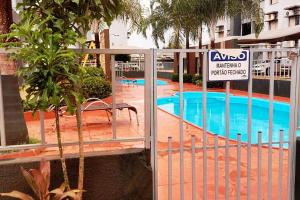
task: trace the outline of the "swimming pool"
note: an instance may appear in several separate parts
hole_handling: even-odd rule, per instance
[[[241,140],[246,143],[248,139],[247,133],[248,101],[248,97],[230,95],[230,139],[237,140],[237,133],[241,133]],[[226,135],[225,130],[225,102],[226,94],[217,92],[207,92],[207,131],[224,136]],[[258,143],[257,131],[262,131],[262,143],[268,142],[269,118],[269,101],[267,100],[257,98],[253,98],[252,113],[252,130],[251,134],[252,136],[251,143]],[[185,120],[197,126],[202,127],[203,122],[202,119],[202,92],[183,92],[183,98],[184,102],[183,106],[184,120]],[[289,104],[274,101],[273,128],[273,142],[279,142],[279,131],[284,129],[284,141],[288,141],[289,121]],[[160,98],[158,100],[158,107],[174,115],[179,116],[179,95],[178,93],[173,96]]]
[[[130,84],[141,85],[145,85],[145,80],[143,79],[127,79],[125,80],[121,80],[120,83],[125,84]],[[157,82],[157,86],[163,86],[168,85],[167,81],[159,80],[158,78]]]

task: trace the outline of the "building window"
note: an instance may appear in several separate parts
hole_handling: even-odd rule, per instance
[[[279,0],[270,0],[270,4],[274,4],[278,3]]]
[[[271,12],[267,14],[266,14],[265,18],[265,22],[267,22],[269,26],[269,30],[275,30],[277,29],[278,21],[278,12]]]
[[[249,23],[243,23],[242,26],[242,36],[248,35],[251,34],[251,22],[247,22]]]
[[[278,22],[276,21],[270,21],[269,24],[269,30],[276,30],[278,25]]]
[[[298,8],[299,9],[289,10],[286,12],[286,17],[288,17],[289,22],[289,26],[295,26],[300,25],[300,9]]]
[[[216,28],[217,37],[219,38],[223,38],[224,36],[224,26],[222,25],[218,26]]]
[[[300,16],[296,16],[295,23],[296,27],[298,25],[300,25]]]

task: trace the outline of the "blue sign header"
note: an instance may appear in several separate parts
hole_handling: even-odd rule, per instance
[[[210,54],[210,58],[209,58],[211,62],[220,62],[224,61],[222,62],[231,61],[244,61],[248,60],[248,51],[242,51],[240,55],[238,57],[230,56],[223,54],[222,54],[217,51],[211,51]]]

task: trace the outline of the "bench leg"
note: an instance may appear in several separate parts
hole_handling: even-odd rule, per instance
[[[132,121],[130,110],[128,108],[128,110],[130,121]]]
[[[137,124],[139,127],[139,122],[138,115],[136,112],[136,116]]]
[[[108,111],[106,109],[106,113],[109,123],[110,121],[110,119]]]

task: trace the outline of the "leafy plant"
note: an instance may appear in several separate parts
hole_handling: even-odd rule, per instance
[[[102,68],[90,67],[86,67],[85,69],[84,67],[83,78],[95,77],[104,78],[105,78],[105,76],[104,72]]]
[[[189,74],[183,74],[183,82],[186,83],[192,83],[193,75]],[[179,82],[179,74],[175,73],[173,75],[172,73],[172,78],[171,78],[173,82]]]
[[[79,166],[78,187],[81,191],[83,187],[84,165],[84,157],[81,115],[81,104],[83,100],[81,85],[82,85],[80,62],[79,55],[67,47],[74,45],[83,47],[86,39],[86,34],[90,27],[91,22],[95,19],[101,20],[105,22],[109,25],[115,18],[119,17],[131,19],[134,25],[140,24],[141,16],[139,12],[134,12],[133,7],[137,8],[139,4],[132,6],[130,0],[72,0],[68,1],[60,0],[23,0],[17,7],[20,12],[20,22],[12,26],[12,33],[0,36],[7,42],[2,46],[9,47],[19,47],[15,57],[23,60],[27,65],[19,71],[19,75],[23,77],[27,95],[26,100],[27,104],[35,111],[40,110],[45,110],[52,104],[55,108],[56,130],[59,150],[65,183],[67,190],[70,190],[68,176],[62,143],[60,127],[59,110],[61,99],[66,103],[68,111],[73,114],[76,113],[77,127],[79,142]]]
[[[197,82],[202,81],[202,75],[200,74],[194,74],[192,78],[192,83],[193,83],[197,85]]]
[[[49,191],[50,183],[50,163],[49,161],[41,160],[39,169],[32,169],[28,170],[28,171],[21,167],[21,171],[27,183],[30,187],[38,200],[58,200],[69,199],[78,200],[78,196],[79,190],[74,190],[66,191],[66,185],[62,184],[59,188]],[[11,191],[13,192],[5,193],[0,193],[0,198],[1,196],[6,197],[10,197],[23,200],[33,200],[35,199],[31,196],[22,192],[16,191]]]
[[[111,95],[112,90],[110,82],[100,77],[90,77],[83,80],[82,88],[83,92],[85,98],[101,98],[99,99],[105,98]]]

